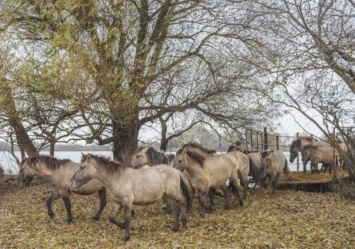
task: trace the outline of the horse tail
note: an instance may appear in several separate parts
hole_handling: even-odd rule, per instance
[[[291,171],[290,170],[288,166],[288,162],[286,158],[285,159],[285,165],[283,169],[283,173],[287,173]]]
[[[256,183],[259,187],[263,187],[261,185],[261,174],[260,170],[255,164],[253,160],[249,159],[250,173],[250,174],[253,178],[254,182],[255,180],[255,185]]]
[[[187,210],[189,213],[192,209],[193,197],[193,191],[190,184],[188,180],[183,174],[183,173],[179,171],[180,176],[180,180],[182,192],[184,196],[186,199]]]

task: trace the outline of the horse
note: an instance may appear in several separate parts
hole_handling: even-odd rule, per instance
[[[254,189],[256,186],[257,185],[262,188],[260,177],[260,164],[261,156],[259,152],[250,152],[242,148],[242,145],[240,141],[237,141],[235,145],[230,145],[227,151],[228,152],[238,151],[242,152],[248,156],[250,164],[249,167],[249,172],[248,176],[252,178],[252,180],[255,182]]]
[[[220,154],[231,158],[232,161],[237,165],[238,169],[238,175],[241,181],[243,188],[243,197],[242,197],[245,201],[249,181],[248,176],[250,176],[250,174],[251,168],[255,169],[255,166],[253,162],[249,160],[247,156],[245,155],[245,151],[241,152],[241,144],[238,140],[233,150],[231,150],[224,154]],[[198,149],[201,153],[202,152],[209,157],[210,156],[216,156],[217,154],[215,150],[210,150],[205,148],[199,144],[197,143],[191,143],[191,142],[182,146],[182,148]],[[211,203],[213,203],[212,195],[211,197],[210,195]]]
[[[23,159],[20,164],[20,170],[17,181],[20,188],[27,186],[35,176],[43,179],[49,182],[55,190],[46,201],[47,208],[49,217],[53,220],[55,215],[52,209],[52,202],[61,197],[62,197],[67,213],[67,222],[69,225],[72,221],[71,205],[69,195],[70,197],[71,192],[81,195],[89,195],[98,192],[100,202],[100,206],[93,218],[95,220],[99,220],[102,213],[106,205],[106,189],[100,181],[96,180],[90,181],[78,188],[74,190],[70,188],[70,179],[79,168],[80,164],[74,162],[68,159],[58,159],[54,157],[43,155],[32,157]]]
[[[303,168],[304,173],[306,173],[306,167],[307,163],[311,160],[306,156],[305,155],[304,150],[304,146],[306,146],[312,144],[319,146],[331,146],[327,143],[322,141],[318,141],[318,140],[312,137],[300,137],[295,140],[293,140],[290,146],[290,160],[289,158],[290,163],[293,163],[295,158],[298,156],[298,152],[300,151],[302,156]],[[311,171],[312,173],[317,172],[319,172],[317,165],[311,162]]]
[[[249,177],[250,175],[255,183],[254,188],[258,185],[261,189],[262,188],[260,171],[261,169],[261,153],[259,152],[250,152],[252,153],[247,153],[247,155],[250,161],[250,168]]]
[[[336,151],[335,155],[334,154],[334,148],[329,146],[318,146],[313,144],[309,144],[304,147],[304,151],[305,155],[309,158],[312,163],[317,163],[315,164],[321,163],[325,164],[330,165],[329,169],[329,173],[331,173],[334,168],[335,170],[335,167],[337,163],[337,158],[338,152]],[[327,171],[326,167],[323,171]],[[334,156],[335,156],[335,159],[336,162],[334,162]]]
[[[191,187],[188,181],[181,172],[172,167],[163,164],[145,169],[134,169],[124,166],[121,162],[112,161],[107,157],[90,154],[82,155],[80,167],[72,177],[71,182],[71,189],[78,189],[84,184],[93,179],[99,180],[112,194],[114,205],[109,217],[109,221],[125,231],[122,241],[127,242],[130,238],[132,205],[147,205],[155,202],[161,199],[170,199],[174,205],[174,222],[172,230],[176,232],[179,228],[179,216],[185,229],[187,225],[186,212],[186,208],[187,202],[191,202],[192,198],[191,193]],[[116,216],[124,208],[124,222],[120,223]]]
[[[199,199],[200,209],[200,215],[204,216],[205,209],[210,211],[212,207],[205,204],[205,199],[211,189],[219,188],[224,192],[225,202],[224,209],[230,209],[230,194],[226,185],[226,181],[229,180],[231,185],[234,190],[234,193],[237,197],[241,206],[243,206],[243,198],[240,196],[238,188],[239,184],[238,173],[239,168],[230,156],[220,155],[210,156],[206,156],[205,151],[187,146],[187,147],[179,149],[176,154],[173,166],[181,171],[185,170],[191,175],[191,186],[194,188]]]
[[[261,172],[263,185],[265,186],[266,179],[269,178],[271,182],[272,188],[272,195],[273,193],[274,195],[277,182],[280,175],[283,171],[284,173],[289,172],[289,170],[287,160],[282,152],[278,151],[273,151],[269,150],[261,153]]]
[[[132,168],[140,168],[145,165],[153,166],[161,164],[171,164],[173,161],[175,156],[172,154],[168,155],[162,152],[158,151],[152,147],[150,146],[146,146],[148,147],[139,147],[133,154],[131,159],[130,164]]]

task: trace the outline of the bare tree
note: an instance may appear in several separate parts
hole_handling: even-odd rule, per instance
[[[100,144],[112,143],[114,158],[126,162],[137,145],[138,133],[142,125],[154,122],[165,115],[194,110],[198,117],[208,117],[217,122],[223,127],[235,128],[241,124],[241,120],[246,120],[245,125],[252,123],[251,105],[242,105],[247,95],[242,93],[243,84],[249,84],[248,79],[254,67],[247,57],[249,52],[253,54],[257,52],[255,48],[260,46],[253,32],[247,32],[252,16],[247,17],[242,6],[249,1],[237,3],[209,1],[133,1],[57,1],[51,2],[19,0],[11,3],[3,3],[1,15],[2,30],[22,42],[22,46],[38,47],[42,55],[41,62],[51,65],[53,56],[61,57],[71,71],[76,72],[77,79],[69,81],[83,87],[75,91],[73,83],[68,89],[65,82],[49,87],[51,91],[43,89],[43,82],[30,87],[54,97],[69,100],[82,112],[82,120],[76,121],[79,128],[83,120],[90,135],[86,141],[96,141]],[[171,72],[180,66],[185,68],[174,87],[164,84],[170,91],[163,96],[167,101],[158,101],[150,95],[167,76]],[[264,105],[260,105],[255,101],[256,116],[260,114]],[[197,70],[191,80],[188,76],[188,68]],[[236,14],[238,7],[242,7],[240,13]],[[85,79],[84,83],[80,82],[80,78]],[[99,113],[94,109],[99,106]]]

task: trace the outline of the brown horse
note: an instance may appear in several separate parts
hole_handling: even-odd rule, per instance
[[[35,175],[36,177],[42,178],[50,183],[55,190],[46,202],[49,216],[52,220],[55,215],[52,209],[52,202],[60,197],[62,197],[67,213],[67,223],[69,224],[72,220],[71,205],[69,196],[71,192],[82,195],[89,195],[98,192],[100,201],[100,208],[93,217],[94,221],[99,219],[106,204],[106,190],[104,186],[100,181],[96,180],[89,181],[89,182],[74,190],[70,189],[70,179],[79,168],[79,164],[67,159],[59,159],[44,155],[28,158],[23,159],[20,165],[20,172],[18,176],[18,184],[21,188],[29,184]]]
[[[240,141],[237,141],[235,145],[229,146],[227,153],[228,152],[238,151],[242,152],[248,156],[249,160],[249,172],[248,176],[252,178],[252,180],[255,184],[254,187],[255,189],[256,185],[257,185],[262,188],[261,180],[260,178],[261,156],[260,152],[249,152],[246,150],[244,150]]]
[[[335,169],[337,162],[338,157],[338,153],[336,152],[334,156],[334,148],[329,146],[318,146],[313,144],[309,144],[304,147],[304,151],[305,155],[309,158],[311,162],[316,164],[321,163],[328,165],[330,165],[329,169],[329,173],[330,173]],[[327,171],[327,167],[323,170]]]
[[[225,209],[230,209],[230,195],[225,182],[230,179],[231,186],[235,189],[235,194],[238,198],[240,205],[243,205],[243,199],[239,194],[238,186],[239,187],[238,171],[239,167],[235,164],[233,156],[218,155],[212,156],[206,156],[206,151],[189,146],[185,146],[185,148],[181,148],[176,154],[174,163],[174,167],[182,171],[186,170],[191,177],[190,182],[196,193],[198,195],[200,207],[200,215],[203,216],[206,209],[211,211],[212,207],[205,204],[205,199],[211,189],[215,189],[219,188],[223,191],[225,199]]]
[[[251,168],[255,169],[255,166],[253,162],[249,160],[247,156],[242,152],[240,151],[241,145],[241,144],[238,140],[234,149],[224,154],[220,154],[230,158],[237,167],[238,169],[238,175],[242,184],[243,188],[243,198],[245,201],[249,181],[248,176],[250,176],[250,174]],[[202,152],[205,156],[209,157],[218,155],[215,150],[206,149],[201,145],[197,143],[193,143],[191,142],[182,146],[182,148],[198,149],[196,150],[201,153]],[[213,203],[213,199],[211,195],[210,197],[211,203]],[[215,193],[214,191],[212,194]]]
[[[270,151],[265,151],[261,153],[261,172],[263,185],[265,186],[265,182],[267,178],[269,178],[271,182],[272,188],[272,195],[273,193],[274,195],[277,182],[280,175],[283,171],[285,173],[290,171],[288,167],[287,161],[283,153],[279,151],[272,151],[268,150]]]
[[[162,152],[158,151],[152,147],[150,146],[146,146],[148,147],[140,147],[136,150],[132,156],[130,164],[132,168],[140,168],[145,165],[152,166],[158,165],[161,164],[170,164],[172,163],[174,159],[174,155],[172,154],[168,155]]]
[[[259,152],[250,152],[252,153],[248,153],[247,155],[250,161],[250,171],[249,176],[251,176],[255,184],[254,187],[258,186],[261,188],[262,188],[261,177],[261,172],[260,174],[261,168],[261,153]]]
[[[327,143],[322,141],[318,141],[317,139],[307,136],[309,137],[300,137],[295,140],[293,140],[290,146],[290,162],[293,163],[295,159],[298,155],[298,152],[301,152],[302,159],[303,165],[303,170],[305,174],[306,172],[306,166],[310,159],[305,155],[304,151],[304,147],[311,144],[319,146],[329,146],[331,145]],[[311,162],[311,171],[312,173],[317,172],[319,172],[317,165]]]
[[[89,154],[82,156],[80,169],[74,174],[71,180],[71,189],[78,189],[84,184],[92,179],[96,179],[102,182],[111,193],[114,201],[114,205],[110,215],[110,221],[121,229],[125,229],[125,233],[122,239],[123,243],[130,239],[131,219],[132,208],[133,204],[142,205],[147,205],[162,199],[170,199],[174,205],[174,221],[173,230],[176,231],[179,229],[179,217],[181,214],[181,222],[185,228],[187,224],[187,220],[185,215],[187,202],[191,202],[191,188],[187,179],[183,176],[181,172],[172,167],[165,165],[159,165],[145,169],[133,169],[130,167],[124,167],[121,163],[113,161],[106,157]],[[116,216],[123,207],[124,211],[124,223],[119,222]]]

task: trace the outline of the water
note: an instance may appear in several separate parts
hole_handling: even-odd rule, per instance
[[[18,174],[19,170],[19,168],[15,160],[11,154],[9,152],[5,151],[0,151],[0,164],[3,168],[5,172],[5,174]],[[80,162],[82,156],[81,151],[56,151],[54,156],[59,159],[69,159],[75,162]],[[111,157],[112,159],[112,151],[85,151],[84,154],[90,153],[98,155],[102,155]],[[19,151],[15,151],[15,155],[21,160],[21,154]],[[49,151],[44,151],[39,154],[48,155],[49,155]]]
[[[11,154],[6,151],[0,151],[0,164],[3,168],[6,174],[18,174],[19,170],[19,168]],[[55,153],[55,157],[59,159],[69,159],[75,162],[80,162],[82,156],[81,151],[56,151]],[[112,158],[112,151],[86,151],[82,153],[90,153],[100,155],[108,156]],[[288,160],[288,164],[291,171],[297,171],[297,164],[295,163],[290,163],[289,160],[289,152],[284,152],[284,154],[287,160]],[[17,151],[15,153],[17,157],[21,160],[20,153],[21,152]],[[48,151],[44,151],[40,153],[48,156],[49,152]],[[303,169],[302,164],[300,159],[300,168],[298,169],[302,170]]]

